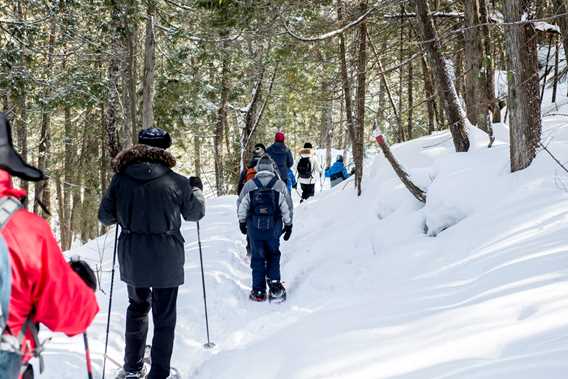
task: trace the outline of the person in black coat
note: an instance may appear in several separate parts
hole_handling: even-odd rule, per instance
[[[172,171],[177,161],[166,149],[171,145],[171,139],[167,132],[157,128],[148,128],[139,133],[139,143],[119,153],[112,163],[115,174],[99,208],[99,219],[104,225],[119,224],[121,231],[118,244],[118,255],[121,280],[127,284],[130,305],[127,310],[126,325],[124,376],[140,374],[143,369],[143,357],[148,327],[148,312],[152,309],[154,328],[151,356],[152,364],[148,379],[166,379],[169,375],[176,320],[176,306],[178,287],[184,283],[185,242],[180,231],[182,217],[188,221],[199,221],[204,215],[205,210],[201,179],[195,177],[187,178]]]
[[[284,133],[279,131],[275,136],[275,142],[267,148],[266,152],[272,159],[276,163],[278,170],[278,175],[281,180],[286,184],[288,183],[288,170],[292,168],[294,164],[293,156],[289,148],[285,144],[285,137]]]

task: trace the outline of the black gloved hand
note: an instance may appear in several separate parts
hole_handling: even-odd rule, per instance
[[[75,256],[70,259],[69,264],[72,270],[94,291],[96,291],[97,287],[97,280],[95,274],[91,268],[88,263],[80,259],[80,257]],[[58,299],[53,299],[56,301]]]
[[[193,176],[189,178],[189,180],[190,186],[193,188],[198,188],[203,191],[203,184],[200,178],[196,176]]]
[[[355,168],[353,167],[350,172],[350,175],[354,175],[355,173]]]
[[[246,235],[247,233],[247,226],[246,222],[241,222],[239,225],[240,230],[242,234]]]
[[[297,183],[292,186],[293,189],[297,189]]]
[[[292,232],[292,224],[288,225],[285,225],[283,230],[284,238],[283,236],[284,241],[288,241],[290,239]]]

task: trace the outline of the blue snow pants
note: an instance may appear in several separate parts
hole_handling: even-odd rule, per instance
[[[280,260],[281,254],[279,250],[280,240],[278,238],[267,240],[256,240],[251,238],[251,258],[252,280],[252,289],[256,291],[266,291],[266,281],[267,277],[271,280],[275,280],[280,281]]]

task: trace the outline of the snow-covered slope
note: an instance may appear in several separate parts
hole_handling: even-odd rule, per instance
[[[218,346],[212,351],[204,350],[205,331],[195,223],[183,224],[187,251],[186,282],[179,295],[178,323],[173,361],[186,378],[215,379],[305,379],[334,378],[367,379],[390,378],[410,379],[441,378],[565,378],[568,370],[568,176],[542,151],[529,169],[510,175],[505,131],[496,133],[501,136],[492,149],[486,149],[486,135],[471,129],[474,148],[470,153],[455,154],[447,132],[392,147],[394,152],[418,183],[428,189],[428,203],[422,207],[402,186],[383,157],[378,156],[366,172],[363,197],[356,198],[349,183],[317,194],[314,200],[297,207],[293,238],[283,245],[282,274],[290,293],[287,304],[250,303],[247,298],[250,278],[243,237],[239,234],[235,213],[235,196],[209,200],[206,218],[201,222],[212,339]],[[82,255],[95,265],[102,260],[102,289],[98,296],[102,311],[89,331],[96,374],[100,378],[112,255],[112,233],[69,253]],[[47,346],[45,378],[77,378],[85,376],[82,340],[57,335]],[[124,318],[127,302],[125,285],[117,280],[114,294],[109,352],[114,361],[122,361]],[[563,161],[568,161],[568,128],[553,118],[546,118],[545,133],[552,141],[548,147]]]

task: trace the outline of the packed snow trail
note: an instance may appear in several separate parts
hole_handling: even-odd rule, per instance
[[[568,367],[568,178],[548,156],[541,152],[529,169],[510,175],[505,126],[495,126],[498,139],[493,149],[486,149],[486,136],[474,129],[470,130],[473,149],[467,154],[453,154],[449,134],[441,133],[392,147],[394,152],[418,184],[428,189],[428,201],[424,207],[407,192],[380,155],[367,170],[362,198],[356,198],[349,183],[316,195],[314,199],[296,207],[293,238],[282,246],[282,275],[288,289],[288,302],[281,304],[253,303],[248,300],[251,273],[236,218],[234,196],[210,200],[201,224],[211,331],[216,348],[206,351],[202,346],[206,339],[195,223],[183,224],[187,255],[185,284],[179,291],[176,338],[172,363],[187,378],[212,379],[308,379],[331,378],[367,379],[496,378],[565,378]],[[86,375],[82,339],[56,335],[46,351],[46,378],[79,378]],[[124,322],[127,299],[125,285],[117,280],[114,293],[109,350],[111,360],[122,363]],[[112,231],[107,235],[69,253],[82,255],[95,266],[103,256],[102,290],[109,290],[112,255]],[[95,374],[100,379],[108,294],[98,293],[101,311],[89,331]],[[568,161],[568,128],[552,117],[545,124],[545,135],[553,140],[549,147],[562,161]],[[117,368],[110,362],[108,376]]]

